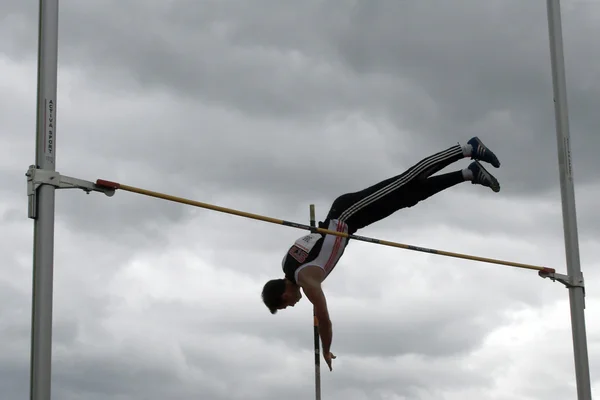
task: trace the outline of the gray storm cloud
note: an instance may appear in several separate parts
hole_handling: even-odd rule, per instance
[[[321,2],[222,1],[192,2],[83,2],[61,1],[58,137],[58,171],[88,180],[101,178],[306,224],[309,204],[314,203],[320,220],[336,195],[360,189],[397,173],[431,153],[478,134],[502,159],[500,195],[466,183],[364,230],[365,235],[434,248],[554,266],[565,271],[545,2]],[[268,278],[281,276],[280,260],[288,245],[303,232],[120,192],[113,198],[74,192],[57,193],[54,397],[64,399],[190,398],[223,399],[303,399],[313,395],[311,308],[306,301],[282,315],[271,316],[260,301],[260,288]],[[337,399],[562,399],[574,397],[570,330],[566,289],[532,273],[353,242],[326,286],[334,327],[334,372],[322,370],[324,398]],[[0,354],[0,390],[8,400],[23,398],[28,392],[32,224],[26,217],[25,174],[34,154],[37,4],[10,0],[1,4],[0,66],[7,72],[0,77],[0,135],[9,146],[0,147],[0,252]],[[597,163],[600,90],[597,43],[599,7],[593,2],[573,2],[562,8],[583,270],[589,283],[597,280]],[[598,324],[588,316],[591,360],[597,359]],[[587,293],[587,316],[594,315],[599,293],[591,283]]]

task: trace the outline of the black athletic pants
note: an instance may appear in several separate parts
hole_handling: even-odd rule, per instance
[[[425,158],[401,174],[385,180],[358,192],[344,194],[335,199],[322,226],[327,227],[330,220],[337,219],[348,224],[348,234],[353,234],[358,230],[387,217],[403,208],[411,207],[437,193],[464,181],[462,171],[452,172],[436,176],[432,175],[464,157],[462,148],[459,144]]]

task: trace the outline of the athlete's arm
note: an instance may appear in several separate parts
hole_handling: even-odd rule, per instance
[[[315,315],[318,321],[319,332],[322,343],[324,356],[329,356],[332,340],[332,325],[328,310],[326,298],[322,289],[321,283],[324,276],[323,270],[318,267],[307,267],[302,270],[299,275],[299,283],[303,290],[306,296],[313,305],[315,309]]]

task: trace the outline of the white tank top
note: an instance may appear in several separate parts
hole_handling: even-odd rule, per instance
[[[293,271],[286,271],[286,261],[288,261],[288,257],[292,257],[299,265],[294,268],[293,275],[295,282],[297,282],[299,272],[308,266],[316,266],[322,269],[325,273],[325,278],[329,275],[336,265],[343,254],[347,243],[347,238],[334,235],[325,235],[325,237],[320,233],[311,233],[296,240],[282,261],[282,266],[287,274]],[[340,232],[348,233],[348,225],[337,220],[331,220],[327,229]],[[322,240],[322,244],[319,252],[309,259],[309,255],[315,246]]]

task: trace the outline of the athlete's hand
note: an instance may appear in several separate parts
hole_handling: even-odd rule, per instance
[[[325,354],[323,356],[330,370],[331,372],[332,370],[332,359],[334,359],[337,357],[330,352],[327,353],[323,353]]]

